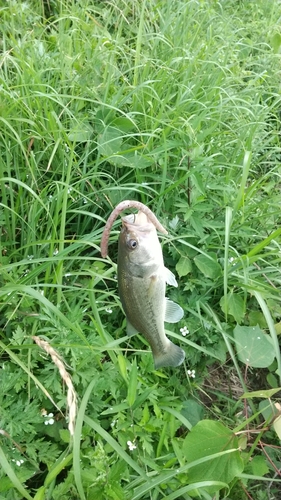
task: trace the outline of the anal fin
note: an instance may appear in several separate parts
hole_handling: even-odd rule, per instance
[[[181,320],[184,315],[184,313],[183,309],[179,305],[172,301],[166,298],[165,301],[165,317],[164,321],[170,323],[176,323]]]

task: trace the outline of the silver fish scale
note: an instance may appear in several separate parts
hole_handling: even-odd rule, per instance
[[[165,282],[163,278],[158,279],[154,277],[145,279],[130,275],[130,274],[122,269],[122,263],[118,268],[118,274],[119,292],[122,304],[127,318],[131,324],[137,331],[145,336],[153,348],[157,346],[157,348],[163,350],[164,332],[164,315],[165,293]],[[162,302],[162,312],[160,305]],[[163,336],[163,339],[159,338]]]

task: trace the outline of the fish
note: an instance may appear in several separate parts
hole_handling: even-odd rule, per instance
[[[145,213],[139,210],[137,214],[131,214],[122,218],[122,225],[118,242],[118,251],[117,270],[119,295],[127,321],[127,335],[131,336],[137,333],[141,333],[151,346],[155,369],[171,366],[176,367],[183,363],[185,356],[185,352],[166,337],[164,322],[175,323],[180,321],[184,314],[183,309],[177,304],[165,297],[166,284],[178,287],[177,282],[173,273],[164,266],[162,249],[157,234],[156,227]]]

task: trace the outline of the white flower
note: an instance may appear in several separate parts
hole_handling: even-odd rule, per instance
[[[189,331],[187,327],[185,326],[182,328],[180,328],[180,331],[183,336],[187,336],[185,335],[189,334]]]
[[[22,459],[17,460],[13,459],[12,458],[12,462],[15,462],[17,466],[21,466],[24,462],[24,460]]]
[[[187,373],[189,377],[194,378],[195,378],[195,370],[187,370]]]
[[[112,313],[112,309],[110,308],[106,308],[106,312],[110,314]]]
[[[54,414],[53,416],[53,413],[48,413],[50,414],[43,415],[46,419],[44,423],[46,424],[44,425],[53,425],[55,421],[53,418]]]
[[[133,443],[131,441],[127,441],[127,444],[130,451],[132,451],[138,447]]]

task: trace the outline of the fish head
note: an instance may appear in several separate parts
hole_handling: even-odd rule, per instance
[[[163,259],[161,246],[158,238],[156,229],[154,225],[142,211],[140,211],[136,214],[131,214],[122,218],[122,227],[119,238],[119,259],[127,260],[125,262],[138,266],[147,266],[155,262],[159,264],[163,264]]]

